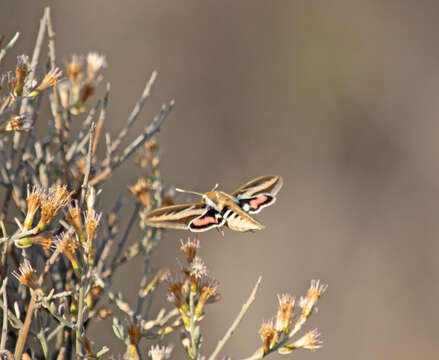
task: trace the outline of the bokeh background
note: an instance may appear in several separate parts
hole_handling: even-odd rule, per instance
[[[372,0],[234,1],[162,1],[108,0],[52,1],[0,0],[0,33],[10,38],[17,29],[22,35],[9,60],[22,52],[31,53],[44,6],[51,4],[56,36],[58,64],[74,53],[98,51],[107,55],[109,65],[104,77],[112,86],[106,129],[114,135],[121,129],[153,68],[160,71],[152,96],[131,134],[136,134],[158,110],[162,103],[174,97],[177,104],[159,135],[163,177],[167,184],[205,192],[218,182],[228,192],[255,176],[280,173],[285,179],[277,204],[256,216],[268,229],[254,234],[227,232],[224,238],[214,231],[201,235],[201,253],[212,275],[219,279],[222,301],[209,307],[202,327],[205,337],[203,352],[208,355],[239,311],[259,274],[264,278],[257,300],[225,349],[234,358],[250,355],[261,342],[257,333],[262,319],[268,320],[276,311],[276,293],[304,294],[311,278],[319,278],[330,285],[308,327],[319,327],[326,346],[314,354],[303,351],[294,356],[305,359],[416,359],[437,357],[439,274],[438,258],[439,168],[439,3],[435,1]],[[111,183],[106,184],[102,206],[111,206],[119,192],[127,197],[126,214],[132,211],[127,185],[134,183],[141,173],[132,160],[116,172]],[[179,239],[188,235],[177,231],[168,231],[153,263],[178,269]],[[134,301],[142,264],[134,263],[117,278],[116,287]],[[89,329],[98,344],[107,343],[117,352],[123,349],[111,331],[110,320]],[[141,235],[134,231],[130,241]],[[148,343],[142,343],[145,355]],[[187,201],[184,194],[177,201]]]

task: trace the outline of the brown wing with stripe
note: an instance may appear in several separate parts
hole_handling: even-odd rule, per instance
[[[232,195],[236,197],[252,197],[261,193],[268,193],[272,195],[276,195],[282,186],[284,182],[280,176],[261,176],[245,184],[233,192]]]
[[[261,224],[239,208],[235,204],[234,208],[228,209],[223,217],[226,219],[227,228],[228,226],[232,230],[242,232],[256,230],[262,230],[266,227]]]
[[[146,222],[149,226],[161,228],[187,229],[192,220],[203,215],[206,211],[206,206],[201,203],[193,203],[189,204],[177,205],[159,208],[154,210],[147,215]]]

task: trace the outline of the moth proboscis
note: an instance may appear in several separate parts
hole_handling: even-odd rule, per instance
[[[276,200],[276,196],[283,184],[281,176],[261,176],[245,184],[230,194],[226,193],[215,188],[205,194],[177,189],[177,191],[193,193],[201,196],[201,202],[170,206],[155,209],[147,215],[146,221],[149,226],[161,228],[168,228],[189,230],[193,232],[203,232],[215,228],[220,229],[223,225],[233,230],[242,232],[254,230],[261,230],[265,227],[254,219],[251,215],[259,213],[264,208],[273,204]]]

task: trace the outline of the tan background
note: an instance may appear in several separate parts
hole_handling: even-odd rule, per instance
[[[303,352],[296,357],[319,359],[424,359],[437,357],[438,320],[438,254],[439,112],[439,5],[437,1],[308,1],[132,1],[59,1],[52,4],[59,64],[71,54],[95,50],[107,54],[109,65],[105,78],[112,83],[108,129],[115,135],[125,120],[152,69],[158,68],[160,74],[153,95],[132,135],[150,120],[164,101],[175,97],[177,105],[160,133],[163,175],[168,184],[206,192],[218,181],[224,190],[231,190],[255,176],[266,174],[282,174],[285,183],[276,205],[256,217],[267,226],[267,230],[249,235],[227,231],[224,238],[214,231],[203,235],[201,253],[211,272],[220,282],[223,301],[210,307],[202,327],[205,334],[204,353],[209,353],[239,310],[259,274],[265,279],[256,303],[225,350],[235,358],[249,355],[260,343],[258,331],[261,320],[270,318],[276,310],[275,293],[290,291],[298,296],[304,293],[311,278],[320,278],[331,285],[309,327],[319,326],[326,346],[314,355]],[[10,36],[18,29],[23,34],[10,59],[20,52],[31,52],[42,9],[49,2],[0,0],[0,33]],[[115,174],[115,183],[106,187],[105,207],[111,205],[117,191],[129,195],[125,186],[134,182],[141,173],[131,162]],[[188,234],[168,231],[153,265],[166,264],[177,270],[178,239]],[[141,266],[138,262],[115,283],[134,300]],[[89,330],[106,333],[97,342],[106,342],[117,351],[121,350],[107,321]],[[132,212],[132,203],[126,204],[126,212]]]

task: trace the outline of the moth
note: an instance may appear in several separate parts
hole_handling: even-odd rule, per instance
[[[221,230],[221,227],[226,226],[233,230],[242,232],[254,230],[261,230],[265,228],[262,224],[255,220],[251,215],[259,213],[262,209],[271,205],[276,201],[276,196],[283,184],[281,176],[262,176],[248,182],[230,194],[217,190],[218,184],[212,190],[204,194],[191,191],[187,191],[179,189],[176,191],[192,193],[201,196],[201,202],[163,207],[154,210],[147,215],[146,221],[149,226],[161,228],[183,229],[195,232],[203,232],[215,228]]]

